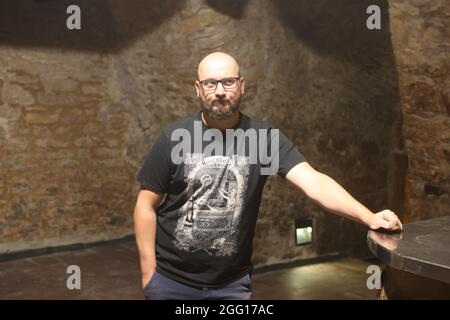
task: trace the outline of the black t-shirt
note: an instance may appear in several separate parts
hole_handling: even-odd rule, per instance
[[[163,128],[151,149],[137,177],[138,182],[148,189],[167,195],[157,210],[156,251],[157,271],[170,278],[185,284],[197,287],[218,287],[234,281],[252,270],[251,258],[253,237],[263,189],[269,171],[284,177],[291,168],[306,160],[303,156],[286,136],[266,122],[253,119],[240,112],[239,123],[229,132],[247,132],[256,133],[257,140],[251,140],[255,135],[249,134],[242,139],[228,136],[228,132],[208,128],[202,120],[200,111],[176,121]],[[200,135],[210,130],[215,130],[215,135]],[[255,145],[259,146],[258,156],[252,157],[255,153]],[[216,145],[224,148],[212,148],[213,141]],[[264,146],[266,152],[261,151]]]

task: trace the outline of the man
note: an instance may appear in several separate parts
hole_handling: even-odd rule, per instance
[[[138,175],[138,180],[141,184],[134,214],[136,236],[140,257],[144,293],[147,299],[251,299],[250,275],[252,270],[251,259],[253,236],[262,193],[268,170],[278,174],[290,181],[316,203],[329,211],[366,225],[372,229],[383,228],[394,231],[403,229],[400,221],[392,211],[386,210],[374,214],[350,195],[330,177],[313,169],[289,140],[266,122],[253,119],[239,112],[241,98],[245,91],[245,80],[240,75],[238,63],[232,57],[224,53],[216,52],[205,57],[200,63],[198,69],[198,79],[195,83],[196,92],[201,104],[201,111],[172,123],[163,128]],[[246,144],[240,141],[236,147],[234,138],[228,132],[258,132],[257,140]],[[271,148],[269,161],[251,161],[254,154],[261,155],[261,150],[249,151],[254,145]],[[226,152],[216,147],[212,152],[209,143],[223,138],[222,143]],[[210,130],[208,134],[198,136],[199,130]],[[191,153],[183,150],[192,146]]]

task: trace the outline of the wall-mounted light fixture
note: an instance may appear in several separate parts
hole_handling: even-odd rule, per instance
[[[296,245],[304,245],[312,243],[313,231],[313,222],[311,219],[305,218],[295,219],[295,237]]]

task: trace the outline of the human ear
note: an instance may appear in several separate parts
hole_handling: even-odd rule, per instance
[[[201,97],[200,96],[200,86],[199,88],[200,84],[199,81],[195,81],[195,86],[197,98]]]

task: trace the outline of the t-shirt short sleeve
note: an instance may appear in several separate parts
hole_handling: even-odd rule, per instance
[[[279,165],[277,174],[283,177],[285,177],[290,170],[295,166],[300,163],[306,161],[305,157],[289,139],[280,131],[279,134]]]
[[[160,134],[151,148],[144,162],[144,163],[137,176],[137,181],[141,183],[145,187],[153,191],[161,193],[167,193],[169,185],[171,171],[170,148],[170,143],[162,130]]]

